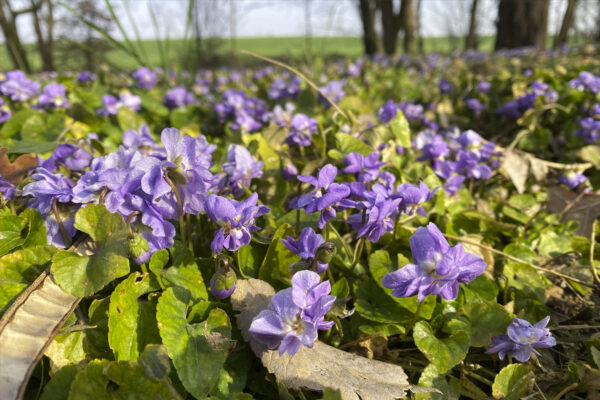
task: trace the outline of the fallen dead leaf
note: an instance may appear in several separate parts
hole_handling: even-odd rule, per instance
[[[511,180],[519,193],[523,193],[525,190],[525,186],[529,171],[529,161],[525,158],[513,151],[506,150],[502,162],[501,169]]]
[[[277,351],[270,350],[262,344],[256,341],[248,330],[253,318],[262,310],[268,307],[270,297],[275,293],[273,288],[266,282],[254,279],[238,280],[236,290],[230,298],[234,310],[241,312],[237,317],[238,326],[254,352],[261,360],[264,366],[289,388],[322,391],[327,387],[339,390],[343,400],[390,400],[405,397],[407,390],[422,391],[427,388],[414,388],[408,383],[406,374],[400,366],[369,359],[346,352],[317,341],[312,348],[302,347],[293,357],[286,354],[280,357]]]
[[[568,221],[575,220],[580,222],[580,226],[576,232],[578,235],[590,237],[594,220],[600,217],[600,195],[593,193],[578,194],[569,190],[563,188],[559,186],[549,186],[547,190],[548,196],[547,207],[549,211],[563,214],[563,219]]]
[[[0,176],[9,182],[15,185],[19,183],[27,174],[32,169],[38,166],[38,162],[35,157],[27,154],[24,154],[17,157],[13,163],[10,162],[6,154],[7,152],[7,148],[0,148]]]

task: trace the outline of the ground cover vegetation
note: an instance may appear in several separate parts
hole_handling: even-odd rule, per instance
[[[569,52],[565,47],[547,53],[525,48],[489,54],[474,52],[451,56],[378,56],[325,62],[297,70],[266,62],[261,67],[184,72],[142,67],[126,73],[110,71],[28,75],[16,69],[0,74],[0,308],[4,314],[22,291],[48,268],[60,289],[82,300],[48,347],[29,381],[25,398],[57,399],[104,398],[300,398],[345,398],[357,391],[362,398],[472,399],[593,398],[599,395],[600,362],[597,228],[600,155],[600,67],[593,47]],[[357,372],[384,377],[372,387],[336,377]],[[337,369],[325,362],[331,356],[361,356]],[[314,365],[321,374],[288,374]],[[76,251],[83,242],[90,245],[87,253]],[[389,366],[401,367],[388,377]]]

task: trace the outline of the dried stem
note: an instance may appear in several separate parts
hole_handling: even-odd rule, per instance
[[[597,221],[595,218],[592,225],[592,231],[590,237],[590,254],[589,259],[592,272],[596,283],[600,285],[600,277],[598,276],[598,272],[596,271],[594,258],[595,244],[595,237],[596,225]]]
[[[544,268],[508,254],[504,252],[483,244],[475,242],[456,236],[448,234],[443,234],[444,237],[481,248],[502,256],[518,263],[525,264],[537,270],[541,271],[570,280],[584,286],[591,287],[595,287],[595,285],[556,271],[550,269]],[[409,227],[404,228],[412,232],[416,231],[417,228]]]
[[[311,87],[315,90],[326,100],[331,104],[333,108],[346,119],[348,120],[349,118],[343,110],[329,97],[314,83],[306,76],[296,69],[282,62],[275,60],[271,58],[259,55],[250,51],[242,50],[241,52],[244,54],[249,55],[279,66],[284,68],[297,75],[307,83]]]

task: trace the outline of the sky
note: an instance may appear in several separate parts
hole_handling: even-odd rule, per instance
[[[313,36],[360,36],[363,32],[356,0],[200,0],[201,14],[205,16],[202,26],[204,36],[234,37],[257,37],[304,36],[309,29]],[[142,38],[147,39],[170,37],[175,38],[184,36],[188,0],[110,0],[128,36],[134,37],[135,33],[133,25],[129,23],[123,1],[126,1]],[[421,32],[423,36],[464,35],[468,28],[469,11],[472,0],[421,0]],[[481,0],[478,15],[478,34],[490,35],[495,33],[495,21],[497,14],[497,0]],[[581,28],[595,23],[595,15],[598,0],[582,0],[576,19]],[[551,0],[549,27],[550,32],[558,32],[567,0]],[[35,37],[29,16],[21,16],[18,21],[18,28],[23,41],[28,42],[34,41]],[[149,7],[153,7],[157,16],[159,28],[158,34],[154,29]],[[12,0],[15,9],[26,0]],[[115,28],[112,33],[118,38],[123,37]],[[105,7],[103,0],[93,0],[98,2],[98,7]],[[309,8],[310,20],[306,18],[307,3]],[[397,8],[400,1],[395,0]]]

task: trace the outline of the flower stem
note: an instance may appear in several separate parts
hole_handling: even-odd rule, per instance
[[[419,301],[418,304],[417,310],[415,312],[409,325],[410,328],[412,329],[414,326],[416,322],[421,311],[423,305],[423,301]]]
[[[164,177],[165,181],[167,182],[175,194],[178,208],[179,227],[181,239],[182,243],[187,246],[185,226],[183,212],[183,206],[181,196],[176,186],[168,176],[165,172]]]
[[[361,256],[364,245],[364,237],[360,237],[358,241],[354,251],[353,262],[351,266],[351,270],[353,270],[356,265],[357,264],[360,257]]]
[[[60,232],[64,242],[65,248],[68,248],[70,245],[70,240],[67,233],[59,213],[57,203],[58,198],[54,198],[52,204],[52,211],[58,224]]]

